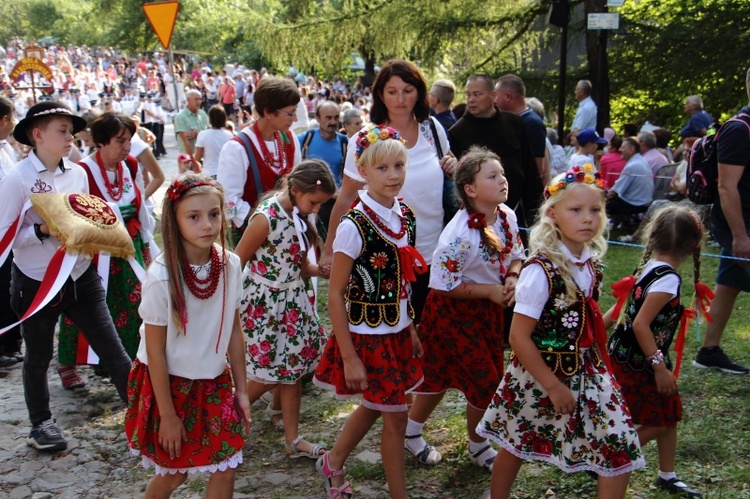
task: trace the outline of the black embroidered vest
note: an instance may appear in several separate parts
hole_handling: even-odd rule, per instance
[[[536,254],[524,262],[524,267],[534,264],[541,265],[547,276],[549,288],[549,296],[542,313],[532,333],[532,339],[539,350],[543,360],[553,373],[560,378],[570,377],[576,374],[581,368],[580,362],[579,343],[586,327],[586,315],[585,294],[578,289],[576,301],[567,307],[560,302],[565,294],[565,282],[559,271],[544,255]],[[591,263],[594,275],[592,299],[599,300],[599,286],[603,277],[601,262],[591,259]],[[595,345],[592,349],[595,363],[602,365]]]
[[[400,322],[400,302],[402,295],[408,291],[403,288],[400,256],[397,245],[385,238],[369,218],[362,212],[353,208],[343,216],[354,222],[363,240],[362,250],[354,262],[345,295],[348,306],[348,318],[351,324],[358,325],[364,321],[369,327],[376,327],[384,322],[390,326],[394,326]],[[409,245],[415,245],[416,223],[414,213],[406,204],[400,203],[402,214],[406,219]],[[414,313],[410,300],[408,306],[409,317],[414,318]]]
[[[653,367],[647,360],[638,342],[634,332],[632,323],[644,303],[649,287],[660,278],[673,273],[680,279],[679,274],[667,264],[653,269],[638,282],[631,292],[623,309],[621,318],[608,342],[608,352],[615,361],[621,364],[625,364],[634,371],[647,371],[653,373]],[[666,367],[672,371],[672,365],[669,355],[669,348],[679,325],[684,308],[680,302],[679,287],[677,296],[665,305],[659,312],[650,325],[657,347],[662,351]]]

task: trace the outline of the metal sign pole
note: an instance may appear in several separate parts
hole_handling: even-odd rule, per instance
[[[174,71],[174,62],[172,49],[170,44],[168,48],[168,52],[170,68],[169,69],[172,75],[172,81],[174,89],[175,97],[175,111],[178,112],[180,111],[179,95],[178,90],[176,75]]]

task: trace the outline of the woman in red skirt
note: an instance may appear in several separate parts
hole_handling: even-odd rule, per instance
[[[484,149],[472,148],[460,161],[456,175],[456,186],[464,206],[448,224],[443,231],[433,257],[430,279],[430,289],[419,328],[420,339],[426,354],[423,367],[425,379],[416,392],[417,396],[409,415],[405,446],[422,464],[433,465],[442,459],[441,454],[423,438],[422,431],[425,422],[440,402],[448,389],[459,389],[467,399],[466,413],[470,460],[479,466],[490,470],[496,453],[487,440],[477,435],[475,430],[499,383],[503,370],[503,320],[504,306],[512,305],[524,250],[519,238],[517,220],[513,211],[504,204],[508,195],[508,185],[498,156]]]
[[[214,242],[225,241],[224,195],[221,186],[209,177],[191,174],[180,177],[172,183],[165,196],[162,211],[162,229],[164,250],[149,267],[143,287],[143,298],[139,310],[143,322],[140,345],[128,382],[128,408],[126,413],[125,428],[132,454],[141,456],[144,467],[154,466],[156,474],[147,487],[145,497],[167,499],[175,489],[183,483],[190,472],[211,472],[205,497],[232,498],[235,469],[242,462],[243,430],[249,432],[250,410],[246,389],[245,348],[239,315],[242,287],[242,277],[239,257]],[[231,376],[226,357],[231,361]]]

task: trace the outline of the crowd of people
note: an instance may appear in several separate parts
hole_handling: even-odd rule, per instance
[[[679,267],[692,255],[699,304],[707,304],[711,289],[700,282],[700,254],[707,214],[683,201],[685,170],[694,141],[711,132],[711,119],[698,96],[686,97],[682,145],[671,151],[668,132],[653,128],[596,131],[597,110],[590,81],[580,81],[574,91],[579,104],[566,147],[558,146],[540,101],[528,97],[521,77],[474,74],[465,84],[465,107],[452,106],[457,86],[446,78],[429,85],[415,64],[397,59],[383,64],[371,87],[308,77],[292,67],[286,77],[232,66],[215,70],[207,62],[169,68],[161,55],[133,59],[111,50],[51,46],[44,55],[55,76],[49,98],[34,104],[25,83],[1,79],[6,97],[0,97],[0,196],[5,202],[0,221],[3,328],[25,318],[1,336],[0,365],[23,361],[24,387],[31,426],[28,444],[42,451],[63,451],[68,443],[50,408],[47,374],[57,337],[58,369],[65,389],[82,387],[76,364],[99,363],[98,374],[110,377],[127,407],[125,427],[131,452],[157,473],[146,488],[147,497],[168,497],[192,472],[209,471],[208,497],[230,497],[250,423],[250,405],[268,394],[266,413],[283,432],[288,457],[314,459],[329,498],[351,497],[354,489],[346,479],[345,460],[380,417],[383,421],[381,455],[391,497],[406,497],[405,450],[423,465],[438,465],[443,455],[424,438],[423,427],[448,390],[459,390],[466,398],[467,448],[471,462],[491,473],[492,497],[508,497],[523,460],[548,461],[568,473],[586,471],[598,480],[598,497],[624,497],[631,473],[645,465],[641,446],[655,439],[659,453],[658,487],[688,497],[701,496],[676,475],[677,426],[683,410],[677,383],[682,350],[673,364],[669,346],[683,343],[689,311],[681,305]],[[743,108],[744,117],[727,124],[718,140],[719,200],[709,218],[723,255],[750,258],[750,168],[750,108]],[[722,259],[711,309],[698,310],[714,317],[693,365],[747,374],[718,345],[739,291],[750,291],[750,277],[736,260]],[[305,375],[340,398],[360,398],[330,450],[299,435],[301,383]],[[638,232],[647,247],[635,273],[618,283],[618,303],[606,313],[598,308],[608,225],[633,231],[646,213]],[[87,250],[64,253],[68,236],[49,214],[57,202],[99,228],[114,210],[125,229],[127,251],[113,247],[111,227],[94,230]],[[174,122],[180,172],[170,182],[159,213],[162,248],[156,246],[154,208],[148,199],[165,179],[156,159],[164,154],[164,123]],[[320,327],[309,280],[327,278],[332,332]],[[15,39],[7,49],[6,68],[13,65],[24,47]],[[658,182],[667,165],[676,166],[664,189]],[[672,194],[662,203],[653,203],[659,189]]]

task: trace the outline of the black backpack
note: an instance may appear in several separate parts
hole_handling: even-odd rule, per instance
[[[701,205],[712,204],[717,201],[718,193],[718,174],[717,145],[721,132],[729,122],[741,122],[746,126],[750,136],[750,115],[741,113],[726,122],[717,130],[712,127],[706,136],[700,138],[694,143],[690,157],[689,164],[686,174],[687,196],[693,203]]]

